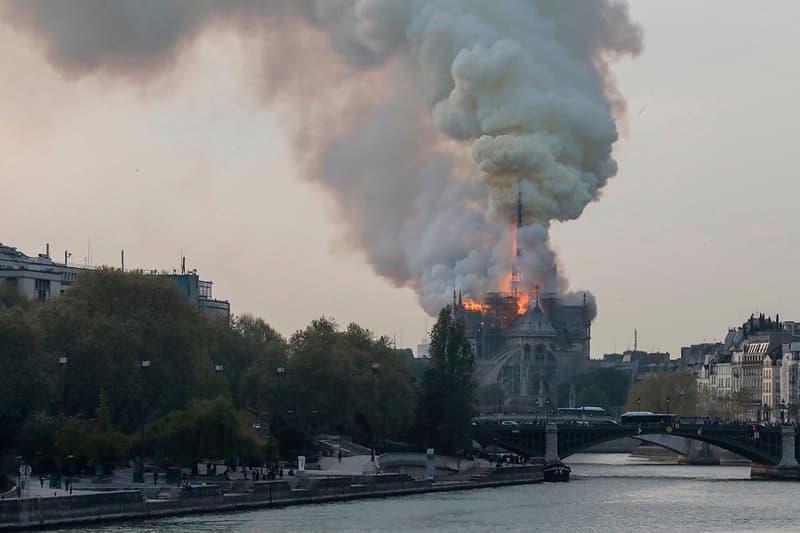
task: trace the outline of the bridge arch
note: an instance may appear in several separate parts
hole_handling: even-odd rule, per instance
[[[636,427],[632,425],[608,424],[589,425],[558,424],[557,455],[562,459],[583,451],[592,446],[621,438],[652,434],[669,434],[714,445],[742,456],[756,463],[767,465],[778,465],[782,459],[782,435],[780,427],[760,428],[754,433],[750,425],[731,426],[717,425],[679,424],[674,427],[654,424],[646,427]],[[475,433],[476,440],[483,446],[492,444],[522,455],[533,457],[546,455],[545,423],[525,424],[515,427],[505,427],[495,424],[477,425]]]

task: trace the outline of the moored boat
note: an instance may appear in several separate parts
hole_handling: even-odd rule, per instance
[[[568,482],[571,471],[570,467],[562,463],[552,463],[545,466],[543,472],[544,480],[548,482]]]

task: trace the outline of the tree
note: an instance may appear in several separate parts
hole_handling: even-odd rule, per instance
[[[342,332],[334,321],[323,317],[313,321],[308,327],[292,335],[288,344],[288,363],[281,387],[282,395],[273,402],[273,411],[282,410],[278,422],[299,425],[312,432],[327,431],[351,433],[356,440],[369,444],[376,436],[399,437],[413,424],[415,395],[408,363],[391,345],[387,338],[375,338],[372,332],[352,323]],[[276,382],[270,389],[277,392]]]
[[[620,370],[607,368],[594,370],[577,376],[569,382],[563,383],[558,387],[558,404],[563,406],[568,405],[570,387],[575,387],[577,406],[597,406],[602,407],[608,411],[620,410],[625,403],[630,384],[629,373]]]
[[[0,451],[7,448],[14,442],[24,418],[47,407],[48,399],[52,397],[53,383],[47,373],[47,365],[42,356],[39,345],[40,339],[34,323],[22,308],[0,309],[0,385]]]
[[[173,464],[189,465],[196,473],[197,463],[205,459],[256,458],[262,455],[260,448],[260,439],[252,427],[252,418],[246,413],[236,410],[228,398],[219,397],[214,399],[192,400],[186,409],[171,411],[150,426],[148,432],[161,460]]]
[[[286,340],[276,331],[261,319],[248,314],[236,317],[229,323],[222,321],[213,321],[208,324],[209,334],[210,357],[214,365],[222,365],[225,371],[217,377],[224,382],[238,408],[248,408],[259,412],[266,409],[265,400],[270,383],[270,377],[277,367],[286,367]]]
[[[659,372],[632,385],[629,391],[625,405],[625,410],[630,411],[639,410],[639,400],[641,400],[641,410],[657,413],[665,413],[668,408],[671,413],[686,416],[697,414],[697,405],[698,395],[696,378],[688,370],[682,370],[678,372]]]
[[[143,414],[153,417],[170,410],[184,408],[192,397],[207,397],[220,392],[209,355],[211,329],[208,320],[191,308],[172,282],[161,277],[108,269],[83,273],[65,295],[33,308],[33,319],[42,332],[42,351],[51,363],[48,368],[63,395],[65,414],[87,418],[92,417],[101,389],[107,394],[112,423],[123,431],[134,432],[144,423]],[[55,362],[60,355],[68,356],[68,364],[60,369]],[[140,363],[149,360],[151,364],[146,370]]]
[[[451,307],[447,306],[440,313],[437,321],[432,329],[430,341],[430,363],[423,379],[418,415],[418,432],[424,446],[432,446],[447,453],[453,453],[470,447],[472,436],[471,420],[476,411],[476,398],[477,386],[474,380],[475,362],[471,346],[465,335],[465,327],[462,321],[453,318]]]

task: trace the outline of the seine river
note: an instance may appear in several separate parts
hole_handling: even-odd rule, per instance
[[[229,533],[259,531],[292,532],[433,532],[454,533],[500,531],[590,532],[605,531],[688,531],[697,532],[750,531],[800,531],[800,484],[787,482],[749,481],[749,467],[729,466],[691,466],[646,462],[621,455],[575,455],[568,463],[573,467],[573,480],[566,484],[545,484],[298,507],[216,515],[206,515],[102,526],[81,530],[127,532],[222,532]]]

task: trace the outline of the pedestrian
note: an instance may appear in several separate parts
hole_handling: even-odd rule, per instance
[[[159,472],[155,471],[153,473],[153,484],[156,485],[158,481],[158,473]]]
[[[339,464],[340,463],[342,462],[342,454],[341,449],[339,449],[337,455]]]
[[[44,475],[40,475],[39,480],[40,478],[40,487],[43,488],[44,483],[45,479],[45,477]]]
[[[281,467],[279,470],[279,478],[282,479],[284,474],[283,470]]]

